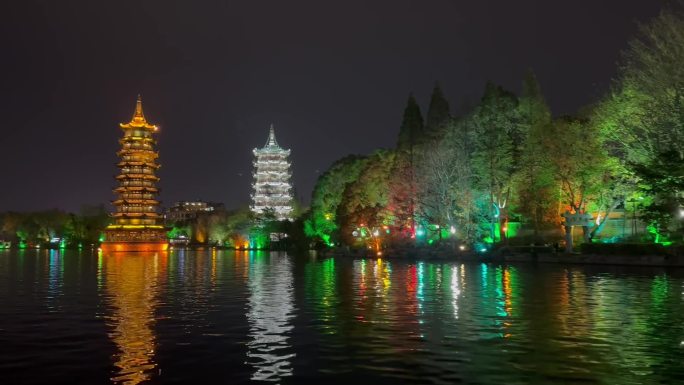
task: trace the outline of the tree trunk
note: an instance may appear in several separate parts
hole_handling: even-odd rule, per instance
[[[590,234],[590,239],[592,239],[600,234],[601,232],[604,228],[610,215],[611,214],[614,207],[612,204],[611,206],[609,206],[604,217],[597,226],[594,227]]]
[[[500,215],[499,220],[500,240],[506,245],[508,245],[508,238],[507,233],[504,229],[508,230],[507,229],[507,224],[508,220],[506,215]]]
[[[572,226],[564,226],[565,228],[565,237],[566,243],[565,252],[569,254],[570,253],[572,253],[573,249],[572,228]]]

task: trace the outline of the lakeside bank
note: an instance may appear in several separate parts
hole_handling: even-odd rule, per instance
[[[651,252],[641,254],[619,253],[605,253],[583,252],[569,253],[559,252],[552,247],[544,246],[531,246],[529,247],[514,247],[485,252],[477,252],[470,250],[461,250],[449,248],[399,248],[385,249],[379,254],[371,250],[344,248],[329,249],[321,251],[323,256],[346,257],[421,260],[443,260],[471,262],[473,261],[490,262],[579,264],[598,265],[652,266],[665,267],[684,267],[684,255],[680,249],[666,250],[661,249]]]

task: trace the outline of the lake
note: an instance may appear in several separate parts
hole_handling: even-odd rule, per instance
[[[684,378],[684,271],[655,268],[537,264],[502,265],[496,264],[317,257],[313,254],[296,256],[272,252],[238,252],[212,249],[193,251],[176,250],[155,255],[135,254],[102,255],[96,251],[22,250],[0,251],[0,384],[82,384],[283,383],[287,384],[328,383],[504,384],[553,383],[617,384],[674,383]]]

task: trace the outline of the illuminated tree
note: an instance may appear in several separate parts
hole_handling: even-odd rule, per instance
[[[418,105],[414,97],[410,94],[404,113],[402,124],[400,129],[396,152],[394,157],[389,185],[389,198],[388,209],[392,217],[393,228],[397,235],[412,236],[414,231],[416,196],[415,163],[420,135],[423,133],[423,119]]]
[[[413,147],[417,144],[420,139],[420,137],[423,133],[423,128],[424,128],[422,115],[419,107],[413,95],[410,94],[404,111],[402,123],[400,129],[397,145],[397,149],[405,151],[411,151]]]
[[[585,121],[573,118],[565,117],[557,120],[549,126],[549,134],[545,139],[545,147],[549,154],[549,158],[555,178],[559,185],[561,193],[561,201],[565,209],[573,213],[588,213],[588,206],[594,201],[601,190],[605,181],[610,177],[610,170],[607,166],[608,158],[604,152],[598,133],[594,126]],[[565,226],[567,244],[572,245],[571,232],[571,226]],[[585,240],[589,240],[590,234],[589,226],[583,227]]]
[[[684,163],[677,151],[662,153],[649,164],[643,165],[635,165],[635,171],[640,180],[641,192],[655,198],[645,209],[643,215],[644,219],[654,227],[657,237],[661,234],[668,234],[680,241],[684,240],[684,197],[682,193],[684,189]]]
[[[437,83],[434,88],[432,94],[426,118],[424,130],[425,134],[419,140],[420,143],[434,143],[440,140],[446,131],[451,119],[448,102],[445,97],[439,84]]]
[[[498,221],[501,240],[506,241],[506,227],[508,220],[515,169],[514,156],[518,145],[517,141],[520,136],[519,132],[517,106],[517,100],[514,95],[491,83],[486,86],[485,93],[480,104],[476,109],[472,117],[473,132],[475,135],[473,161],[473,168],[476,186],[486,194],[488,198],[490,228],[492,240],[496,240],[496,225]]]
[[[337,217],[341,233],[341,238],[349,243],[353,242],[352,231],[362,224],[369,228],[376,228],[390,224],[386,209],[388,203],[390,174],[393,165],[394,151],[380,150],[370,155],[363,169],[356,180],[347,185],[343,194],[343,198],[337,209]]]
[[[331,243],[338,228],[336,215],[338,206],[342,201],[344,192],[348,184],[358,179],[359,175],[365,167],[368,158],[351,155],[337,161],[323,174],[319,178],[313,190],[311,205],[311,212],[304,224],[307,236],[321,241],[327,244]]]
[[[424,130],[425,134],[420,138],[418,146],[414,152],[414,164],[416,187],[415,197],[416,203],[414,211],[417,218],[425,227],[429,224],[447,227],[455,225],[456,195],[457,176],[460,171],[458,161],[463,159],[463,153],[456,150],[461,145],[444,137],[454,130],[455,123],[450,116],[449,105],[439,85],[437,83],[433,90],[428,111]]]
[[[681,170],[673,165],[684,161],[684,65],[684,15],[666,9],[650,22],[640,27],[638,36],[630,42],[629,48],[624,54],[620,74],[612,91],[599,106],[594,117],[595,122],[601,129],[610,153],[618,157],[629,166],[623,172],[628,176],[633,176],[640,187],[640,194],[648,194],[645,216],[660,231],[665,231],[667,218],[679,220],[676,204],[683,195],[678,180],[681,176]],[[655,172],[654,167],[663,167]],[[667,187],[662,183],[671,183]]]
[[[443,138],[427,148],[422,155],[417,174],[418,176],[417,207],[419,219],[426,224],[436,224],[445,229],[458,228],[463,238],[468,238],[472,206],[471,175],[470,164],[469,139],[467,133],[467,125],[461,121],[450,121],[445,128],[445,134]]]
[[[515,176],[515,195],[518,211],[532,223],[535,238],[539,237],[540,230],[548,225],[558,222],[557,204],[558,200],[558,189],[551,166],[549,158],[552,154],[545,147],[545,142],[548,138],[551,121],[551,113],[545,101],[534,73],[529,71],[524,80],[521,95],[518,106],[520,132],[523,137],[518,141],[520,145],[519,150],[513,152],[518,167]]]

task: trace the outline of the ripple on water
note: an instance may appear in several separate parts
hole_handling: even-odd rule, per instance
[[[471,384],[584,383],[611,384],[674,383],[684,376],[684,274],[680,271],[599,267],[441,263],[360,259],[300,258],[281,254],[204,251],[149,255],[112,256],[42,252],[18,254],[12,251],[0,257],[0,375],[6,383],[185,383],[227,381],[234,383],[265,382],[298,384],[311,382]]]

